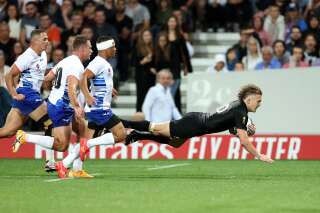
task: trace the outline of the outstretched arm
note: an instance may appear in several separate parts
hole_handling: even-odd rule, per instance
[[[264,162],[271,163],[273,163],[273,160],[267,156],[263,154],[260,154],[249,140],[249,138],[247,133],[248,132],[242,129],[237,129],[237,134],[240,140],[241,144],[247,151],[253,155],[258,159]]]

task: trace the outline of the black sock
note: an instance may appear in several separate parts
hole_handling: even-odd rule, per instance
[[[143,121],[136,121],[122,120],[121,118],[121,121],[123,124],[125,128],[129,128],[141,131],[147,131],[145,132],[149,131],[149,128],[150,122],[145,120]]]
[[[137,131],[136,129],[135,132],[137,137],[135,138],[138,140],[150,140],[163,144],[167,144],[172,140],[168,137],[159,135],[155,135],[149,132]]]

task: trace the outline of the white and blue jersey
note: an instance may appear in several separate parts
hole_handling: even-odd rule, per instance
[[[74,111],[70,104],[70,100],[68,94],[68,77],[73,76],[79,80],[84,70],[84,67],[78,56],[72,55],[59,62],[52,70],[56,77],[50,94],[48,100],[48,113],[50,118],[53,122],[54,127],[64,126],[68,126],[71,122],[73,117]]]
[[[108,121],[112,116],[112,112],[110,108],[112,99],[113,81],[113,71],[112,67],[107,60],[97,55],[89,64],[86,69],[89,70],[95,75],[94,78],[90,79],[91,87],[91,95],[96,99],[96,103],[91,106],[86,105],[85,109],[86,115],[89,121],[89,122],[93,122],[98,125],[102,125],[108,122]]]
[[[13,100],[12,105],[13,108],[17,108],[21,111],[23,115],[27,116],[29,114],[41,105],[43,101],[40,95],[40,91],[44,77],[47,65],[47,56],[45,50],[39,56],[32,48],[28,48],[25,52],[18,57],[14,64],[21,72],[19,85],[16,90],[18,94],[23,94],[25,97],[25,99],[21,101]]]

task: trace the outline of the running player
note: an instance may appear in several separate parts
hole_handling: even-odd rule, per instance
[[[107,60],[115,56],[116,51],[115,42],[111,37],[106,36],[98,37],[97,46],[98,54],[89,64],[84,72],[80,85],[82,91],[85,97],[87,104],[85,108],[86,114],[88,121],[88,126],[86,138],[94,138],[87,140],[82,140],[75,151],[70,153],[63,161],[60,165],[58,172],[59,178],[65,178],[67,174],[67,168],[73,161],[75,159],[80,156],[81,160],[84,160],[86,154],[91,147],[99,145],[110,145],[124,141],[126,134],[125,128],[118,117],[112,113],[111,104],[113,89],[113,71],[112,67]],[[94,133],[107,128],[112,133],[107,133],[99,137]],[[88,79],[91,83],[91,94],[88,89]]]
[[[55,78],[55,81],[52,90],[48,99],[48,114],[53,123],[53,131],[54,137],[34,135],[28,134],[21,130],[18,131],[16,135],[16,140],[13,146],[14,151],[18,151],[21,145],[27,142],[33,143],[51,149],[62,152],[66,151],[69,145],[72,129],[83,137],[85,127],[83,118],[84,116],[84,110],[81,108],[77,99],[77,90],[79,83],[80,77],[84,70],[82,62],[89,59],[92,52],[90,41],[82,36],[76,36],[73,43],[73,54],[59,62],[50,72],[45,78],[49,80]],[[57,170],[58,170],[63,166],[61,161],[55,165]],[[73,118],[75,122],[72,122]]]
[[[135,122],[130,123],[128,120],[125,125],[134,129],[137,128],[142,131],[146,131],[147,132],[142,132],[134,130],[126,137],[126,145],[142,139],[148,139],[167,144],[175,147],[179,147],[189,138],[206,134],[221,132],[227,130],[229,130],[238,136],[242,145],[243,145],[246,150],[260,160],[269,163],[274,161],[264,154],[260,154],[249,140],[247,129],[248,116],[247,112],[255,112],[260,105],[262,100],[262,92],[260,88],[254,85],[247,85],[240,89],[238,96],[238,100],[231,103],[218,109],[216,113],[212,114],[208,113],[195,112],[187,113],[183,118],[174,121],[162,123],[152,123],[145,121],[143,121],[138,124]]]
[[[47,112],[47,104],[41,99],[40,90],[44,77],[47,65],[47,56],[45,51],[48,45],[48,37],[45,31],[37,29],[32,31],[31,36],[30,47],[18,57],[12,66],[10,71],[6,76],[6,82],[9,92],[13,98],[12,107],[7,117],[6,122],[3,128],[0,128],[0,138],[5,137],[9,137],[15,134],[17,130],[21,128],[29,116],[35,121],[43,125],[45,130],[45,135],[51,135],[52,122],[49,118]],[[51,161],[47,161],[45,168],[46,172],[55,168]],[[46,156],[47,160],[53,158],[51,152],[46,151]],[[18,87],[16,88],[15,79],[19,77],[20,74],[20,81]],[[15,152],[18,150],[12,150]]]

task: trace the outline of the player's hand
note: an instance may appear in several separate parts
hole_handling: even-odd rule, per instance
[[[76,119],[80,119],[84,117],[84,110],[80,107],[78,106],[74,108]]]
[[[250,136],[254,135],[256,130],[256,126],[254,124],[250,124],[249,126],[248,124],[247,130],[248,136]]]
[[[118,96],[118,91],[117,90],[113,88],[112,91],[112,97],[115,98]]]
[[[96,105],[96,100],[93,96],[89,96],[84,99],[86,99],[86,103],[90,106],[94,105],[95,103]]]
[[[259,158],[259,160],[260,160],[267,163],[273,163],[274,161],[270,158],[267,156],[263,154],[261,154]]]
[[[22,94],[16,94],[18,95],[13,95],[13,97],[12,98],[18,101],[24,100],[25,98],[26,97]]]

